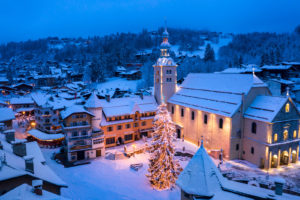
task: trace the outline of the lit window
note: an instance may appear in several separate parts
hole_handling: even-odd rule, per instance
[[[288,131],[286,129],[283,134],[284,140],[287,140],[288,138]]]
[[[277,142],[278,140],[278,135],[279,134],[275,133],[273,138],[273,142]]]
[[[288,102],[285,107],[285,112],[289,112],[290,110],[290,104]]]
[[[295,129],[293,133],[293,138],[296,138],[297,136],[297,131]]]

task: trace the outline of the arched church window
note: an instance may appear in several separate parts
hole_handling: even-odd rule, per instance
[[[287,112],[285,113],[290,112],[290,104],[288,102],[285,107],[285,112]]]

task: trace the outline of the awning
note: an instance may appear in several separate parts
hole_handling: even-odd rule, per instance
[[[63,139],[64,137],[64,135],[59,133],[57,134],[51,134],[45,133],[39,130],[35,129],[32,129],[28,131],[28,134],[37,139],[40,140],[46,141],[53,140]]]

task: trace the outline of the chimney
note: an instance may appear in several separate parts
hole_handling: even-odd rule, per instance
[[[41,180],[34,180],[32,181],[33,193],[37,194],[35,195],[40,195],[40,196],[42,195],[42,191],[43,181]]]
[[[143,92],[140,93],[140,97],[143,101]]]
[[[110,102],[110,95],[105,95],[105,98],[107,102]]]
[[[278,195],[282,195],[283,191],[283,185],[285,184],[285,180],[281,178],[277,177],[279,178],[277,178],[274,180],[275,186],[275,194]]]
[[[7,142],[10,143],[14,141],[15,141],[15,130],[11,129],[11,130],[4,131],[4,132],[6,139]]]
[[[25,156],[23,157],[25,161],[25,170],[29,172],[34,173],[34,164],[33,159],[35,158],[31,155],[27,155],[29,156]]]
[[[22,157],[27,155],[26,150],[26,145],[25,141],[14,141],[13,143],[12,141],[13,147],[13,153],[17,155]]]

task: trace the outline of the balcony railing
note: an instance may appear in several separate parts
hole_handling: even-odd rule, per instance
[[[91,149],[92,147],[92,145],[74,145],[70,147],[70,150],[73,151],[82,150],[87,149]]]

